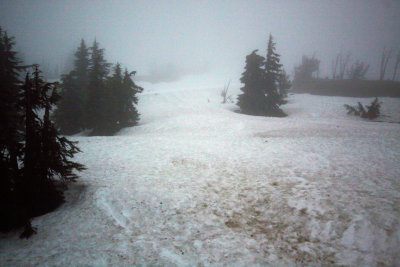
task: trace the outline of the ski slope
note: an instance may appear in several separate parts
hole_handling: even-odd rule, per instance
[[[198,266],[221,265],[231,266],[315,264],[354,265],[395,265],[400,263],[400,124],[391,122],[400,121],[400,99],[383,98],[382,112],[391,117],[384,117],[382,122],[370,122],[346,114],[343,104],[370,103],[373,99],[364,99],[302,95],[290,95],[288,104],[282,107],[290,115],[285,118],[254,117],[236,113],[234,104],[222,105],[218,89],[145,89],[140,98],[139,111],[142,115],[139,126],[124,129],[114,137],[73,137],[83,151],[75,159],[89,167],[81,175],[81,179],[67,191],[67,203],[54,212],[34,219],[32,224],[38,228],[38,234],[27,240],[20,240],[17,232],[0,236],[0,265],[137,265]]]

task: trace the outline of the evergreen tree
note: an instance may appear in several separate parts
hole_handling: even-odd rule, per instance
[[[0,182],[0,215],[2,219],[0,222],[0,231],[5,231],[10,229],[18,223],[17,217],[13,215],[17,209],[16,204],[15,183],[20,175],[18,164],[18,158],[22,155],[21,111],[21,107],[19,103],[19,97],[20,83],[19,78],[20,62],[14,49],[15,44],[13,38],[9,37],[5,31],[0,27],[0,130],[0,169],[1,173]]]
[[[134,105],[137,105],[138,101],[136,94],[142,92],[143,89],[135,84],[131,78],[131,76],[135,74],[135,72],[129,72],[126,68],[124,74],[122,74],[122,70],[120,65],[118,62],[114,68],[114,73],[108,80],[106,85],[107,99],[106,107],[108,121],[107,121],[110,134],[119,130],[124,127],[133,126],[136,124],[139,119],[139,114]]]
[[[57,108],[54,114],[55,121],[62,134],[73,134],[81,131],[84,127],[84,106],[87,95],[88,78],[89,56],[89,52],[83,39],[82,38],[80,45],[75,53],[74,68],[70,73],[62,77],[62,82],[61,101],[59,101]]]
[[[60,137],[58,132],[54,125],[50,119],[50,112],[52,107],[59,98],[57,91],[57,83],[45,83],[40,76],[40,71],[36,65],[33,75],[27,74],[25,80],[23,87],[24,118],[25,130],[22,176],[16,183],[16,191],[20,199],[21,219],[26,221],[26,227],[25,232],[21,235],[28,237],[33,231],[29,222],[29,218],[44,214],[54,209],[64,202],[63,192],[57,186],[58,183],[64,183],[75,180],[77,177],[73,170],[82,171],[84,166],[69,159],[73,157],[75,153],[80,151],[76,146],[76,142],[72,142],[64,137]],[[44,110],[44,117],[39,115],[39,110]]]
[[[280,75],[279,74],[278,85],[278,89],[282,100],[286,103],[287,102],[283,99],[286,98],[288,95],[288,91],[291,87],[292,85],[288,75],[286,74],[285,70],[282,69],[282,71]]]
[[[21,66],[13,47],[14,45],[13,39],[0,29],[0,112],[0,126],[2,130],[0,134],[0,168],[1,172],[0,185],[0,232],[8,231],[25,225],[27,227],[20,237],[29,237],[34,231],[30,224],[30,218],[43,214],[55,208],[63,202],[63,193],[56,186],[57,181],[66,182],[77,178],[75,171],[83,170],[84,166],[69,160],[79,151],[75,143],[59,136],[57,131],[50,119],[50,110],[59,97],[56,90],[57,83],[45,83],[39,75],[40,71],[36,65],[33,75],[27,74],[23,84],[19,79],[19,70],[25,69],[30,66]]]
[[[266,107],[265,84],[265,72],[263,68],[264,60],[262,56],[257,55],[258,50],[254,50],[250,55],[246,56],[246,63],[245,70],[242,74],[240,81],[245,85],[240,89],[243,93],[238,96],[238,101],[237,103],[243,113],[247,114],[256,115],[265,115]]]
[[[142,92],[143,88],[136,85],[131,77],[137,73],[135,71],[129,72],[125,69],[123,80],[121,96],[121,110],[120,108],[121,113],[118,115],[121,129],[123,127],[132,126],[136,125],[139,119],[139,113],[134,105],[138,105],[138,99],[137,94]]]
[[[106,104],[105,102],[106,109],[106,113],[107,121],[103,122],[106,124],[110,134],[119,130],[120,129],[119,122],[119,115],[121,112],[122,103],[121,102],[123,97],[122,93],[123,87],[123,79],[121,66],[118,62],[114,68],[114,71],[112,76],[108,78],[106,85],[106,98],[105,96]]]
[[[286,102],[282,99],[284,95],[280,94],[278,86],[279,86],[279,80],[282,74],[282,64],[280,64],[280,55],[275,52],[276,49],[275,46],[276,45],[271,34],[270,33],[268,44],[266,57],[264,66],[265,74],[265,89],[264,87],[266,98],[266,115],[275,116],[286,116],[284,112],[278,107]]]
[[[91,55],[89,71],[88,94],[86,100],[85,111],[86,117],[85,124],[89,129],[93,129],[92,134],[97,134],[101,135],[108,134],[109,129],[107,129],[108,124],[107,99],[107,95],[106,80],[110,64],[105,61],[104,54],[104,49],[99,49],[99,43],[95,40],[91,49]]]
[[[80,87],[80,97],[81,99],[85,99],[87,95],[86,88],[88,83],[89,77],[89,49],[86,45],[84,39],[81,39],[81,41],[80,45],[75,53],[74,68],[75,73],[74,74],[76,78],[77,83]]]

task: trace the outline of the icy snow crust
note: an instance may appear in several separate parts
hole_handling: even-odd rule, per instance
[[[290,115],[285,118],[270,118],[249,116],[233,112],[236,108],[233,104],[221,105],[218,89],[179,90],[160,89],[144,91],[140,97],[139,111],[142,115],[140,126],[124,129],[115,137],[74,137],[83,151],[76,159],[88,167],[79,182],[73,185],[67,193],[67,203],[54,212],[34,219],[32,224],[38,228],[38,234],[27,240],[19,240],[17,232],[0,237],[0,265],[158,265],[178,266],[197,265],[223,265],[227,266],[316,264],[359,265],[397,265],[400,261],[400,124],[391,122],[400,121],[400,99],[383,98],[384,122],[370,122],[346,114],[343,104],[370,103],[373,99],[292,95],[284,109]]]

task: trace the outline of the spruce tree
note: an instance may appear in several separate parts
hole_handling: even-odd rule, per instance
[[[143,88],[136,85],[133,81],[131,77],[136,72],[129,72],[126,68],[124,74],[122,74],[121,64],[117,63],[112,76],[108,78],[106,85],[107,100],[106,103],[106,109],[108,121],[107,120],[109,132],[107,133],[111,134],[121,129],[122,128],[136,125],[140,115],[134,105],[137,105],[138,101],[136,94],[142,92]]]
[[[245,70],[242,74],[240,81],[245,85],[240,89],[243,93],[238,96],[238,101],[237,103],[243,113],[247,114],[256,115],[265,115],[266,109],[265,82],[265,72],[263,68],[264,60],[262,56],[257,55],[258,50],[254,50],[250,55],[246,56],[246,63]]]
[[[84,118],[85,101],[87,96],[88,77],[89,57],[89,52],[83,39],[82,38],[80,45],[75,53],[74,68],[70,73],[62,76],[62,84],[61,99],[58,104],[57,108],[54,113],[54,119],[62,134],[73,134],[85,129]]]
[[[74,142],[70,142],[65,137],[60,137],[50,118],[50,111],[58,99],[56,83],[45,83],[40,76],[38,67],[36,66],[33,75],[27,74],[23,83],[19,79],[19,71],[30,66],[21,66],[13,47],[14,45],[13,39],[0,29],[0,112],[0,126],[2,130],[0,134],[0,168],[1,172],[0,183],[0,232],[8,231],[25,225],[27,227],[20,237],[29,237],[34,231],[30,224],[30,218],[47,212],[54,209],[63,202],[63,194],[56,185],[57,181],[64,182],[71,181],[77,178],[75,171],[83,170],[84,166],[70,160],[79,150]]]
[[[123,127],[132,126],[136,125],[139,119],[139,114],[135,106],[138,104],[138,99],[137,94],[142,92],[143,88],[135,84],[131,77],[137,73],[135,71],[129,72],[125,69],[122,86],[121,99],[121,104],[120,102],[121,107],[120,112],[122,112],[118,115],[121,129]]]
[[[265,87],[264,89],[266,97],[266,115],[275,116],[286,116],[284,112],[278,107],[286,102],[283,99],[283,95],[279,92],[278,88],[279,84],[279,80],[282,74],[282,64],[280,64],[280,55],[275,52],[276,49],[275,46],[276,45],[271,34],[270,33],[268,44],[266,57],[264,66],[265,74]]]
[[[280,75],[279,74],[278,84],[278,88],[279,94],[283,102],[284,105],[286,102],[285,98],[288,96],[288,91],[291,87],[292,85],[288,75],[287,75],[285,70],[283,68],[282,71]]]
[[[24,154],[22,158],[23,167],[22,170],[22,176],[16,183],[16,191],[21,199],[20,206],[22,219],[26,221],[26,228],[21,237],[28,237],[33,231],[29,222],[30,218],[46,213],[53,210],[64,202],[63,192],[57,187],[57,184],[73,181],[78,177],[74,171],[80,171],[84,169],[84,166],[70,160],[80,150],[76,147],[76,143],[70,141],[64,137],[60,137],[58,132],[54,125],[50,119],[50,111],[59,98],[57,91],[57,83],[45,83],[41,77],[38,67],[36,66],[32,75],[27,73],[23,87],[24,118],[25,130]],[[43,117],[38,114],[42,110],[45,112]]]
[[[121,112],[122,103],[121,102],[123,97],[122,93],[123,81],[122,69],[118,62],[114,68],[114,71],[112,76],[108,78],[106,86],[107,88],[106,92],[107,94],[106,101],[107,99],[106,107],[107,105],[107,116],[108,120],[107,123],[109,124],[108,128],[110,129],[110,133],[117,131],[120,128],[119,123],[119,115]]]
[[[15,42],[13,38],[8,36],[6,32],[0,27],[0,130],[0,169],[1,173],[0,182],[0,215],[2,218],[0,221],[0,231],[6,231],[14,227],[18,227],[20,222],[17,215],[17,198],[15,190],[15,182],[19,179],[20,173],[18,163],[18,159],[22,153],[22,135],[21,130],[22,126],[21,117],[21,106],[19,102],[20,80],[19,81],[20,62],[14,49]]]
[[[80,45],[75,53],[74,68],[74,74],[76,78],[77,83],[80,87],[79,94],[80,92],[80,97],[81,99],[85,99],[87,95],[87,93],[86,88],[88,83],[89,77],[89,49],[86,45],[84,39],[81,39],[81,41]]]
[[[91,52],[88,87],[87,92],[88,92],[85,105],[85,126],[90,129],[93,129],[92,134],[95,135],[108,135],[108,124],[107,99],[108,91],[107,93],[106,82],[110,64],[105,61],[104,54],[104,49],[99,48],[99,43],[95,40],[92,47],[90,48]]]

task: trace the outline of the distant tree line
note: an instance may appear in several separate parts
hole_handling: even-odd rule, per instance
[[[64,201],[62,185],[77,179],[77,171],[83,170],[84,166],[70,160],[79,150],[75,142],[70,141],[59,134],[58,130],[50,119],[50,112],[59,99],[57,83],[46,83],[42,78],[38,65],[23,66],[14,49],[15,41],[0,28],[0,162],[1,175],[0,180],[0,231],[5,232],[25,226],[25,230],[20,237],[28,237],[36,231],[30,224],[30,218],[52,211]],[[22,73],[26,73],[25,78]]]
[[[56,109],[53,116],[57,126],[62,133],[67,135],[74,134],[86,129],[90,129],[92,135],[111,135],[124,127],[132,126],[136,125],[139,119],[139,114],[135,106],[138,102],[137,93],[142,92],[143,88],[139,87],[133,82],[132,77],[136,72],[130,72],[126,69],[122,70],[121,66],[118,62],[113,68],[110,76],[111,64],[106,61],[104,57],[104,49],[99,47],[99,43],[95,40],[90,48],[87,47],[83,38],[75,53],[75,57],[73,69],[67,74],[62,76],[61,91],[61,100]]]
[[[372,96],[391,96],[400,97],[400,82],[396,81],[397,73],[400,62],[400,50],[396,57],[393,66],[393,74],[390,80],[385,79],[388,64],[392,54],[392,50],[388,50],[385,48],[382,53],[379,68],[379,76],[377,80],[366,80],[366,75],[370,66],[362,61],[357,60],[351,65],[351,54],[341,52],[337,54],[332,62],[331,68],[333,77],[322,79],[318,77],[320,61],[314,55],[311,57],[307,56],[303,56],[300,64],[295,67],[293,83],[294,90],[298,92],[305,92],[326,95],[349,96],[369,97]]]
[[[258,115],[282,117],[286,115],[279,106],[285,104],[288,90],[291,86],[288,76],[280,63],[280,55],[276,53],[275,43],[271,34],[269,38],[266,57],[265,58],[257,54],[257,50],[255,50],[246,57],[246,62],[245,69],[240,80],[245,85],[240,89],[243,93],[239,95],[237,105],[239,106],[242,113],[253,115]]]

